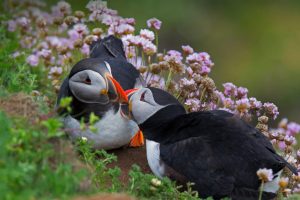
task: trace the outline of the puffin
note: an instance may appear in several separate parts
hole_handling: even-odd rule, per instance
[[[187,113],[185,109],[177,99],[167,92],[157,88],[149,87],[135,90],[128,96],[129,100],[129,116],[134,119],[142,131],[146,140],[146,151],[148,163],[153,173],[158,177],[167,177],[181,184],[192,182],[194,183],[193,189],[196,190],[201,198],[213,197],[215,199],[220,199],[226,197],[233,199],[243,199],[256,200],[259,196],[260,181],[257,176],[256,172],[261,168],[272,169],[275,177],[272,182],[265,183],[262,198],[265,199],[271,199],[275,197],[278,189],[278,183],[280,174],[285,166],[294,173],[297,174],[297,169],[291,165],[283,158],[277,154],[269,140],[260,131],[233,114],[222,110],[201,111],[197,112]]]
[[[81,60],[73,66],[68,76],[62,83],[58,96],[57,105],[59,105],[62,98],[67,97],[72,97],[71,108],[71,113],[65,109],[58,111],[63,118],[64,127],[71,140],[75,141],[79,138],[85,137],[92,144],[94,149],[102,149],[107,150],[119,148],[125,146],[138,147],[144,145],[144,138],[136,123],[132,120],[128,118],[126,113],[123,113],[121,107],[127,107],[127,97],[124,90],[129,90],[135,88],[143,87],[144,82],[138,70],[131,64],[127,62],[121,39],[111,36],[95,41],[90,48],[90,57]],[[95,133],[89,129],[84,130],[80,129],[81,122],[88,124],[91,113],[93,113],[100,118],[94,125],[97,129]]]

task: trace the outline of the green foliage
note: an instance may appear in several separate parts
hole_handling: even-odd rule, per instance
[[[36,88],[37,75],[33,74],[30,69],[25,63],[25,57],[26,56],[22,55],[17,58],[14,58],[10,55],[17,49],[18,45],[18,39],[15,33],[8,33],[5,29],[4,25],[0,25],[0,36],[1,40],[0,49],[0,90],[6,90],[10,92],[15,92],[22,91],[29,92]]]
[[[79,184],[86,175],[86,170],[80,170],[75,172],[71,163],[64,162],[66,155],[62,155],[55,150],[55,141],[63,140],[63,138],[56,138],[59,132],[60,123],[51,118],[41,123],[46,127],[45,134],[44,129],[32,128],[24,121],[15,119],[10,121],[1,111],[0,116],[1,127],[0,132],[1,153],[0,168],[0,199],[26,199],[39,198],[37,199],[53,198],[69,196],[77,192],[78,192]]]
[[[65,109],[69,112],[71,112],[71,109],[70,105],[72,101],[72,97],[65,97],[61,99],[60,98],[59,109]]]
[[[188,190],[183,192],[179,192],[177,186],[176,188],[175,182],[170,181],[170,179],[166,178],[162,179],[161,182],[153,175],[151,174],[146,174],[142,173],[138,165],[134,165],[133,164],[132,169],[129,173],[130,177],[130,181],[128,187],[128,189],[129,193],[140,198],[147,199],[199,199],[198,196],[197,192],[193,191],[192,192],[191,186],[189,183],[187,186]]]

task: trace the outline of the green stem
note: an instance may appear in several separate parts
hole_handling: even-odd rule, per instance
[[[155,42],[157,49],[157,53],[158,51],[158,31],[156,29],[155,34]]]
[[[171,72],[173,72],[171,68],[169,71],[169,72],[166,83],[166,89],[168,89],[172,78],[173,73]]]
[[[204,96],[205,96],[206,88],[204,88],[201,93],[200,102],[202,103]]]
[[[259,200],[262,200],[262,196],[264,184],[264,181],[262,181],[260,189],[259,198]]]

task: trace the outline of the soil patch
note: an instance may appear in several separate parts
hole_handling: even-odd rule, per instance
[[[0,99],[0,110],[4,111],[8,116],[14,117],[18,116],[19,117],[23,117],[29,119],[30,122],[34,121],[39,115],[39,110],[38,112],[39,106],[33,101],[32,97],[24,93],[16,93],[4,98]]]
[[[132,164],[136,164],[140,166],[142,172],[147,173],[151,173],[151,169],[149,168],[146,156],[146,149],[144,145],[143,147],[135,148],[123,148],[107,151],[110,153],[114,153],[118,158],[117,164],[116,162],[109,166],[116,166],[120,167],[121,171],[120,181],[124,184],[128,184],[129,177],[128,172],[130,171]]]

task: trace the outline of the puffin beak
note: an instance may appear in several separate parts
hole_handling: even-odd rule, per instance
[[[107,90],[104,90],[100,91],[100,94],[107,94],[110,100],[121,103],[122,104],[128,104],[128,100],[127,96],[125,92],[118,82],[109,74],[105,74],[105,75],[107,82]]]
[[[132,119],[132,100],[129,100],[126,104],[122,104],[121,107],[121,114],[125,117],[129,119]],[[139,89],[128,89],[130,90],[126,90],[125,93],[128,99],[129,98],[130,98],[131,95]]]

